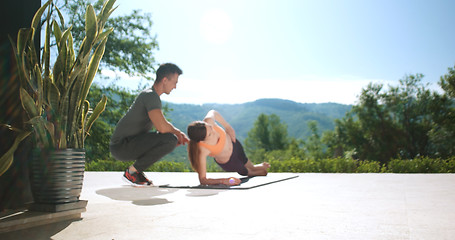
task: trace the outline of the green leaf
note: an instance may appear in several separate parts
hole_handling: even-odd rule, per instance
[[[57,11],[60,21],[62,26],[65,26],[65,21],[63,15],[57,6],[54,5],[54,6]]]
[[[98,38],[96,42],[101,41],[108,37],[109,34],[113,32],[114,28],[110,27],[112,28],[107,29],[107,30],[100,34],[99,34]]]
[[[56,109],[60,108],[59,107],[60,92],[59,91],[56,85],[52,82],[51,82],[48,87],[49,87],[48,92],[48,101],[51,107],[51,108]]]
[[[44,125],[45,128],[49,134],[51,138],[52,146],[56,146],[55,139],[55,128],[53,123],[51,122],[45,122]]]
[[[46,148],[50,146],[49,139],[49,133],[46,128],[46,123],[47,125],[48,121],[40,116],[36,116],[36,117],[31,118],[27,123],[32,125],[34,129],[35,133],[35,135],[34,135],[37,140],[38,144],[41,144],[40,147],[44,147]]]
[[[58,114],[61,116],[61,120],[59,128],[59,132],[60,136],[56,136],[60,138],[59,142],[60,146],[58,147],[63,148],[67,148],[67,133],[71,133],[71,130],[69,122],[69,117],[70,117],[74,116],[72,112],[68,110],[70,106],[69,105],[69,100],[68,102],[69,97],[67,92],[63,93],[64,92],[60,92],[63,96],[60,97],[60,101],[59,110]],[[67,113],[72,113],[70,114]]]
[[[81,127],[85,126],[85,125],[87,118],[90,107],[90,104],[88,100],[85,100],[83,105],[81,119],[82,126]]]
[[[34,72],[36,80],[37,87],[36,89],[38,97],[37,102],[37,106],[42,106],[43,102],[44,104],[44,98],[45,94],[43,87],[43,81],[41,71],[37,63],[34,68]]]
[[[54,35],[59,48],[60,50],[60,45],[62,36],[62,32],[58,23],[54,20],[52,23]]]
[[[100,61],[104,54],[105,46],[106,46],[107,38],[105,38],[99,45],[96,49],[90,61],[84,87],[82,94],[82,97],[85,99],[87,96],[92,82],[98,70],[99,65]]]
[[[66,112],[68,112],[68,117],[66,121],[68,135],[69,134],[75,135],[74,134],[80,126],[80,117],[82,109],[82,105],[85,98],[82,97],[81,92],[83,88],[85,76],[81,75],[75,79],[72,88],[68,89],[69,91],[67,101],[68,103]],[[71,135],[70,137],[71,139],[67,141],[72,147],[76,146],[72,144],[77,144],[75,139]]]
[[[42,60],[44,64],[44,71],[45,69],[44,76],[45,78],[49,78],[50,74],[50,44],[51,26],[50,21],[47,21],[46,23],[45,36],[43,52],[42,54],[43,58]],[[50,17],[49,15],[48,18]]]
[[[33,33],[33,29],[29,28],[23,28],[19,30],[17,37],[17,52],[21,58],[24,54],[27,44],[30,40],[31,36]]]
[[[33,18],[32,22],[31,27],[35,29],[38,29],[41,19],[42,14],[52,1],[53,0],[50,0],[47,2],[38,9]]]
[[[86,23],[85,29],[86,31],[86,38],[84,55],[89,53],[90,50],[93,45],[93,41],[95,40],[97,33],[98,29],[97,28],[97,21],[94,9],[92,5],[88,5],[85,17]]]
[[[112,8],[116,0],[108,0],[110,1],[106,1],[104,4],[100,14],[98,18],[100,26],[99,26],[101,31],[102,29],[103,27],[104,29],[104,25],[109,17],[112,13],[117,7],[116,6],[113,10]]]
[[[70,27],[63,32],[62,36],[61,41],[67,42],[69,37],[71,34],[72,26]]]
[[[38,58],[37,52],[35,48],[35,45],[33,41],[30,41],[27,47],[28,49],[26,52],[26,61],[27,63],[26,68],[27,66],[30,70],[31,77],[31,81],[35,81],[37,79],[33,77],[40,73],[41,76],[40,66],[39,68],[40,64]],[[36,92],[38,83],[36,82],[32,82],[31,85],[35,87],[34,89]],[[38,70],[38,71],[35,70],[39,69]]]
[[[70,64],[74,64],[76,57],[75,59],[75,54],[73,44],[73,37],[71,31],[68,37],[68,50],[69,50],[67,59],[68,57],[67,63]],[[71,65],[68,69],[71,69],[71,67],[72,67]],[[71,72],[71,70],[70,70],[70,74]]]
[[[92,126],[95,121],[105,109],[107,102],[107,98],[104,94],[102,98],[100,101],[96,106],[87,123],[86,128],[86,133],[88,134]]]
[[[33,99],[24,88],[21,88],[20,90],[20,94],[21,102],[23,107],[26,111],[30,118],[32,118],[38,116],[39,116],[39,111],[35,104],[35,102]]]
[[[53,70],[53,74],[54,82],[59,86],[64,84],[63,80],[64,62],[65,64],[63,55],[67,55],[63,53],[60,53],[57,57],[57,58],[54,64]]]
[[[68,84],[69,82],[68,78],[72,63],[71,58],[71,50],[73,46],[72,45],[68,46],[68,40],[71,35],[71,33],[72,27],[70,27],[64,31],[60,40],[60,44],[59,44],[61,48],[60,53],[63,57],[62,57],[63,77],[65,84]]]
[[[105,20],[109,17],[108,13],[109,15],[113,10],[117,9],[116,8],[112,10],[112,8],[116,0],[108,0],[107,2],[106,0],[101,11],[101,17],[105,17],[104,21]]]
[[[13,144],[9,149],[0,159],[0,176],[4,174],[9,168],[14,160],[14,154],[17,149],[19,145],[26,137],[30,135],[31,131],[23,131],[19,133],[19,134],[15,139]]]
[[[88,63],[89,59],[89,55],[85,55],[83,58],[80,51],[78,56],[76,60],[73,68],[69,76],[69,81],[71,84],[75,81],[76,81],[78,77],[83,76],[85,75],[87,70],[86,65]],[[85,43],[85,38],[84,41],[83,46]]]

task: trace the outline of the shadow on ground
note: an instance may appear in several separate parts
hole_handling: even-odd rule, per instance
[[[205,197],[212,196],[216,195],[221,192],[225,192],[227,190],[223,190],[207,189],[190,189],[186,191],[189,192],[185,195],[191,197]]]
[[[148,206],[166,204],[171,202],[164,198],[157,198],[157,196],[168,194],[178,191],[178,189],[162,189],[155,187],[138,187],[124,186],[126,187],[103,189],[97,190],[96,193],[100,195],[105,196],[114,200],[127,201],[131,201],[133,204],[141,206]]]

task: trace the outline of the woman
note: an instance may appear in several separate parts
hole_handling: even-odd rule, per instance
[[[271,166],[267,163],[263,163],[258,165],[253,165],[248,159],[245,154],[242,146],[235,136],[235,131],[216,110],[210,110],[205,117],[203,121],[195,121],[188,126],[187,132],[190,140],[188,148],[189,157],[192,167],[199,174],[199,180],[202,185],[222,184],[227,185],[238,185],[242,182],[237,178],[210,179],[206,177],[206,162],[207,156],[213,157],[218,165],[224,170],[230,172],[237,172],[241,175],[246,176],[263,176],[267,175],[267,169]],[[221,128],[216,122],[220,123],[225,129]]]

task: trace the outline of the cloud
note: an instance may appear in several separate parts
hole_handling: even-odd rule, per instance
[[[191,103],[195,104],[208,103],[226,103],[230,104],[241,103],[252,101],[262,98],[278,98],[290,100],[303,103],[315,103],[334,102],[344,104],[354,104],[362,90],[370,83],[382,83],[385,87],[393,82],[381,79],[368,79],[348,76],[340,77],[331,77],[311,76],[309,75],[294,79],[257,79],[243,80],[239,79],[227,80],[215,80],[194,79],[181,77],[178,84],[177,89],[168,96],[162,96],[163,100],[176,103]]]
[[[383,84],[386,90],[389,85],[398,86],[398,81],[387,80],[383,79],[372,79],[352,76],[329,77],[317,75],[307,75],[292,79],[247,79],[233,78],[232,75],[222,74],[220,75],[211,75],[211,80],[200,78],[189,78],[184,75],[180,76],[177,88],[169,95],[162,95],[161,99],[168,102],[193,104],[214,103],[236,104],[254,101],[263,98],[280,98],[302,103],[322,103],[331,102],[343,104],[355,104],[362,89],[366,87],[370,83],[378,83]],[[103,70],[101,74],[112,79],[118,78],[120,80],[111,80],[117,85],[132,90],[137,90],[139,86],[143,86],[147,83],[149,87],[153,82],[146,81],[138,77],[130,76],[125,73],[108,70]],[[430,84],[429,89],[441,92],[440,87],[436,84]],[[108,85],[107,81],[103,81],[102,84]]]

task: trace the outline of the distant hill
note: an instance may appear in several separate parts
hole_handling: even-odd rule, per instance
[[[278,99],[260,99],[253,102],[249,102],[241,104],[202,104],[204,105],[167,103],[169,108],[173,109],[167,116],[175,126],[185,132],[188,124],[195,120],[201,120],[210,109],[214,109],[221,113],[225,118],[233,127],[239,140],[243,141],[247,137],[247,133],[251,130],[258,116],[262,113],[267,115],[274,114],[278,115],[283,123],[288,126],[288,134],[296,138],[305,139],[310,133],[306,123],[311,120],[318,121],[318,128],[321,132],[334,129],[334,120],[344,117],[345,113],[349,111],[353,106],[334,103],[299,103],[288,100]]]

